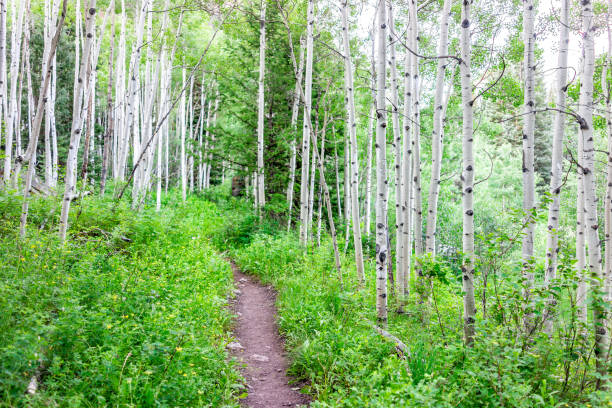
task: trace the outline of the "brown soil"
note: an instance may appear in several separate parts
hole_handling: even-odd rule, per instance
[[[237,316],[234,334],[236,340],[228,346],[233,355],[245,364],[242,373],[246,379],[248,396],[241,404],[246,407],[257,408],[271,408],[294,407],[308,405],[309,397],[300,393],[298,385],[289,385],[289,378],[286,373],[288,365],[285,355],[283,341],[279,335],[276,323],[275,294],[272,288],[263,286],[253,277],[243,274],[232,261],[233,274],[237,289],[235,308]]]

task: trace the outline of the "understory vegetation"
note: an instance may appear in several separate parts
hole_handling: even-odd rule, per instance
[[[214,205],[194,197],[187,206],[177,205],[175,195],[168,196],[164,211],[158,214],[148,209],[138,214],[121,204],[116,208],[113,201],[85,198],[77,204],[73,222],[73,239],[62,245],[57,236],[58,214],[52,210],[58,204],[56,198],[34,200],[31,212],[32,227],[27,239],[18,239],[15,226],[19,221],[21,199],[17,196],[3,193],[0,197],[0,316],[0,406],[13,407],[19,406],[114,407],[236,406],[243,386],[235,364],[229,362],[224,346],[230,338],[231,311],[227,308],[228,294],[233,287],[230,264],[210,247],[206,236],[221,222]],[[25,392],[33,376],[41,387],[35,395],[26,396]]]
[[[399,353],[393,341],[385,341],[375,329],[375,271],[373,258],[366,261],[366,286],[360,288],[350,250],[342,258],[343,272],[342,283],[335,275],[332,243],[326,236],[320,246],[313,245],[304,250],[294,232],[284,232],[282,224],[272,218],[259,219],[249,206],[237,200],[224,201],[218,191],[209,193],[223,210],[226,220],[214,235],[213,242],[218,249],[227,250],[243,271],[256,275],[265,283],[273,284],[278,291],[279,326],[291,356],[291,373],[298,382],[306,380],[306,390],[316,397],[315,407],[411,406],[416,407],[604,407],[612,404],[612,393],[594,390],[598,378],[593,369],[594,359],[592,348],[579,336],[582,328],[575,318],[575,309],[569,303],[577,281],[569,257],[562,257],[562,276],[553,289],[563,310],[562,329],[553,336],[523,334],[521,318],[524,302],[521,296],[522,286],[512,256],[503,255],[518,245],[509,235],[482,237],[481,244],[489,282],[486,290],[480,277],[477,284],[479,316],[487,309],[477,325],[477,340],[471,349],[463,345],[460,272],[456,266],[459,261],[448,256],[421,260],[425,275],[433,279],[431,301],[422,301],[416,281],[411,281],[411,301],[403,313],[390,313],[388,331],[406,344],[409,353]],[[541,292],[537,301],[540,312],[550,292]],[[390,310],[398,310],[393,296],[389,301]]]
[[[336,276],[331,239],[324,235],[320,246],[302,247],[294,230],[287,233],[279,219],[269,215],[258,217],[249,201],[230,197],[225,185],[191,197],[183,207],[176,194],[169,194],[163,211],[158,214],[147,209],[138,214],[111,200],[81,200],[73,218],[73,239],[61,246],[55,232],[54,199],[42,198],[33,201],[31,215],[35,228],[25,241],[16,239],[14,230],[19,216],[19,197],[9,194],[1,195],[1,249],[3,262],[0,311],[3,317],[0,333],[1,400],[4,406],[214,406],[235,406],[246,394],[236,363],[223,350],[231,339],[231,310],[226,307],[233,287],[228,255],[242,270],[277,288],[278,323],[291,360],[290,374],[301,387],[315,397],[314,407],[412,406],[416,407],[499,406],[524,407],[600,407],[612,404],[612,393],[595,389],[592,351],[580,340],[578,322],[551,337],[536,336],[526,339],[520,328],[521,286],[512,263],[489,264],[491,285],[485,291],[479,279],[477,300],[488,308],[487,317],[479,320],[474,348],[463,347],[461,310],[456,306],[462,294],[454,258],[421,259],[424,273],[435,281],[429,301],[422,301],[415,281],[411,281],[411,301],[400,314],[392,292],[388,331],[408,347],[402,352],[375,330],[375,287],[373,259],[366,258],[366,287],[360,287],[350,253],[342,256],[342,280]],[[559,283],[558,291],[573,291],[570,266]],[[510,237],[489,240],[489,253],[503,249]],[[33,376],[41,387],[33,397],[24,394]],[[571,316],[571,306],[562,307]]]

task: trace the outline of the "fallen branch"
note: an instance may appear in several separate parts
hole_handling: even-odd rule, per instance
[[[397,353],[403,358],[410,358],[410,351],[407,345],[394,335],[370,322],[368,322],[371,327],[379,334],[385,338],[391,341],[395,344]]]

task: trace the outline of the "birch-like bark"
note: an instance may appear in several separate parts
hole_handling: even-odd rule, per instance
[[[356,274],[361,283],[365,283],[365,277],[360,224],[359,199],[359,174],[358,147],[356,133],[356,115],[354,91],[353,68],[351,57],[349,33],[348,12],[347,0],[341,0],[342,8],[343,33],[345,74],[345,90],[347,101],[349,126],[351,177],[350,181],[351,185],[351,199],[353,230],[353,236],[355,255]]]
[[[183,204],[186,200],[187,188],[186,159],[185,143],[186,133],[186,96],[184,91],[181,95],[180,110],[180,174],[182,198]],[[186,70],[184,66],[182,69],[182,89],[185,89],[186,85]]]
[[[314,193],[315,189],[316,169],[315,152],[311,150],[310,170],[309,191],[308,195],[309,199],[308,204],[308,216],[307,221],[309,230],[313,229],[312,228],[312,224],[314,207]],[[319,124],[318,105],[317,107],[315,117],[314,127],[313,131],[314,131],[315,138],[318,138],[319,130]],[[309,240],[313,238],[313,233],[312,236],[308,238]]]
[[[610,25],[610,18],[612,15],[612,2],[609,2],[606,20],[606,26],[608,38],[608,50],[602,71],[601,82],[601,89],[603,90],[605,101],[605,114],[608,148],[606,196],[604,208],[605,220],[605,257],[606,293],[608,297],[608,303],[612,300],[612,207],[612,94],[608,77],[612,63],[612,28]]]
[[[6,42],[7,30],[7,0],[0,0],[0,120],[6,120],[8,109],[8,95],[7,72]],[[2,138],[0,133],[0,145],[2,142]],[[9,146],[6,142],[4,146]]]
[[[77,158],[82,130],[83,114],[83,101],[88,99],[86,95],[84,99],[83,90],[84,86],[90,81],[87,75],[87,65],[90,60],[90,56],[93,46],[93,32],[95,28],[96,0],[89,0],[86,13],[86,36],[79,71],[79,76],[77,80],[76,92],[74,93],[72,126],[71,129],[71,135],[66,166],[65,187],[62,204],[62,209],[60,219],[60,229],[59,233],[61,242],[65,242],[68,226],[68,219],[71,202],[74,198],[76,186],[76,176]]]
[[[295,93],[293,99],[293,103],[291,121],[291,127],[294,135],[291,142],[290,149],[291,151],[289,167],[289,181],[287,189],[288,216],[287,219],[287,229],[290,230],[291,226],[295,178],[297,151],[297,123],[299,112],[299,104],[300,100],[299,95],[299,88],[301,87],[304,65],[304,38],[302,37],[300,40],[299,67],[297,75]]]
[[[578,153],[583,155],[584,204],[586,209],[586,223],[585,228],[588,247],[588,259],[591,276],[591,287],[593,298],[593,321],[595,336],[595,349],[596,365],[598,373],[604,376],[607,372],[607,358],[608,339],[606,294],[604,290],[605,273],[602,269],[601,249],[598,232],[597,195],[595,176],[595,170],[593,130],[593,113],[594,109],[593,92],[593,79],[595,62],[594,37],[595,26],[594,22],[593,5],[590,0],[581,1],[582,9],[581,22],[582,42],[582,62],[579,103],[580,127],[580,136],[583,150]]]
[[[300,241],[304,246],[308,240],[308,227],[309,179],[309,166],[308,159],[310,156],[310,133],[313,130],[309,128],[312,103],[312,80],[313,58],[313,40],[314,18],[314,0],[308,0],[307,19],[306,56],[304,103],[304,112],[302,144],[301,194],[300,197]]]
[[[533,318],[531,292],[534,284],[533,263],[533,244],[535,228],[535,223],[531,216],[535,206],[534,136],[535,122],[535,71],[536,67],[535,54],[535,35],[534,28],[535,12],[533,0],[523,0],[523,14],[524,70],[523,146],[523,161],[522,165],[523,177],[523,210],[525,214],[525,226],[523,230],[522,247],[523,272],[524,286],[523,292],[526,308],[524,316],[524,324],[526,332],[530,332],[534,323]]]
[[[318,248],[321,243],[322,225],[322,221],[323,193],[323,188],[322,183],[319,183],[318,194],[318,202],[317,225],[317,230],[316,241]],[[326,132],[328,120],[328,113],[327,108],[324,113],[324,119],[322,131],[322,136],[321,147],[319,155],[320,159],[325,163],[325,154]]]
[[[257,152],[258,196],[256,200],[257,207],[263,207],[265,203],[264,161],[264,114],[265,106],[264,91],[265,69],[266,47],[266,4],[267,0],[261,0],[260,23],[260,43],[259,68],[258,91],[258,132]]]
[[[11,27],[11,52],[10,75],[10,91],[8,109],[5,116],[5,123],[6,129],[4,171],[4,180],[6,184],[10,181],[11,175],[13,156],[13,142],[16,136],[19,132],[19,124],[17,121],[19,107],[17,103],[17,90],[19,73],[21,45],[23,29],[23,24],[26,1],[11,2],[12,29]],[[16,9],[16,3],[18,3],[20,9]]]
[[[393,12],[392,2],[388,2],[388,9],[389,31],[389,42],[388,46],[389,50],[389,64],[391,75],[391,114],[393,135],[392,144],[394,152],[395,198],[395,217],[396,253],[396,268],[398,275],[398,281],[404,281],[403,272],[404,253],[403,248],[404,243],[402,230],[404,221],[401,209],[402,186],[401,173],[401,162],[402,136],[400,128],[399,111],[399,86],[397,70],[396,43],[395,22]],[[393,294],[395,288],[391,287],[391,293]],[[393,273],[390,271],[390,277],[393,278]]]
[[[412,145],[413,183],[413,206],[414,238],[415,254],[417,258],[423,256],[422,215],[421,172],[420,157],[420,82],[418,58],[416,56],[412,61],[411,73],[413,77],[412,82],[412,96],[413,108],[412,106],[413,137],[411,141]],[[418,53],[419,37],[419,31],[417,11],[417,0],[411,0],[410,9],[410,15],[412,26],[412,49]],[[418,276],[419,282],[423,290],[423,296],[426,297],[422,271],[417,262],[416,272]]]
[[[108,72],[107,101],[107,110],[106,114],[107,122],[107,128],[104,135],[104,141],[102,163],[100,179],[100,193],[104,197],[111,153],[111,139],[114,132],[114,118],[113,93],[112,89],[113,81],[114,52],[115,38],[115,19],[114,0],[111,0],[111,10],[112,14],[111,19],[111,36],[109,49]]]
[[[29,196],[36,166],[36,152],[38,141],[38,136],[41,130],[44,111],[45,98],[39,96],[35,116],[32,125],[32,136],[29,141],[27,149],[25,153],[24,162],[28,164],[28,167],[26,175],[24,192],[20,222],[20,237],[24,238],[26,233],[26,229],[29,206]],[[52,64],[65,20],[67,5],[67,0],[64,0],[61,15],[55,28],[54,35],[49,47],[46,65],[47,69],[43,74],[40,89],[40,95],[45,95],[47,90],[50,85],[52,73]]]
[[[558,235],[560,208],[560,194],[562,185],[563,167],[563,142],[566,118],[564,112],[558,111],[555,115],[552,151],[551,177],[549,190],[551,199],[548,211],[548,224],[545,266],[545,286],[549,286],[552,280],[556,279],[558,248]],[[556,109],[565,110],[567,88],[567,73],[569,30],[569,0],[561,0],[559,51],[556,75]],[[543,328],[545,332],[550,334],[552,330],[554,317],[554,301],[551,297],[548,303],[546,318]]]
[[[336,192],[338,219],[341,220],[342,218],[342,206],[340,188],[339,162],[338,156],[337,149],[338,140],[336,140],[336,134],[335,125],[332,117],[332,133],[334,137],[334,160],[335,172]]]
[[[445,75],[446,67],[448,63],[447,59],[439,58],[437,62],[436,85],[434,96],[433,130],[432,135],[432,166],[430,186],[428,200],[428,207],[426,229],[426,247],[425,252],[435,255],[436,245],[437,217],[437,210],[440,187],[440,178],[443,150],[443,99]],[[438,56],[444,56],[448,54],[448,33],[449,19],[452,1],[450,0],[444,0],[444,4],[440,16],[440,34],[438,50]]]
[[[387,264],[388,260],[387,211],[387,185],[386,162],[386,59],[386,42],[387,26],[386,9],[384,0],[378,0],[378,15],[377,22],[378,26],[377,39],[377,99],[376,103],[377,115],[376,156],[377,189],[376,210],[376,295],[377,322],[380,327],[387,327]]]
[[[350,182],[351,164],[349,159],[350,153],[350,147],[346,131],[348,130],[345,128],[344,141],[344,169],[343,173],[344,179],[343,187],[344,191],[344,211],[345,233],[345,244],[344,251],[345,255],[348,247],[351,225],[350,221],[351,219],[351,199]]]
[[[412,114],[412,74],[411,70],[413,64],[412,59],[417,57],[406,51],[404,65],[404,99],[403,114],[404,118],[402,130],[403,134],[402,159],[402,175],[401,179],[402,187],[402,203],[401,207],[403,224],[403,256],[402,271],[398,270],[398,276],[399,310],[403,311],[410,292],[411,265],[412,251],[412,187],[412,175],[413,171],[412,158],[412,147],[411,134],[412,126],[411,122]],[[415,35],[416,26],[410,19],[407,35],[407,44],[413,44]]]
[[[372,97],[369,118],[368,138],[367,142],[366,165],[364,214],[364,232],[367,238],[371,235],[371,213],[372,191],[372,169],[373,143],[376,124],[376,74],[375,51],[375,44],[376,24],[374,24],[372,29],[371,54],[371,66],[370,85]]]
[[[461,62],[460,66],[463,114],[463,128],[462,193],[463,221],[463,243],[462,248],[463,256],[462,271],[464,314],[464,336],[466,345],[470,346],[474,343],[475,325],[474,272],[475,259],[474,254],[474,218],[473,199],[474,177],[473,136],[473,100],[471,74],[471,44],[470,40],[471,12],[472,0],[467,0],[462,3],[460,46],[461,44]]]

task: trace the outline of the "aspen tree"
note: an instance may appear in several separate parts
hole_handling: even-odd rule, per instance
[[[293,98],[293,103],[291,121],[291,128],[294,134],[290,144],[291,153],[290,157],[289,182],[287,189],[287,196],[288,210],[287,225],[288,231],[291,227],[291,216],[292,212],[295,178],[297,150],[297,123],[299,112],[299,101],[300,103],[299,91],[302,81],[304,66],[304,48],[305,42],[303,36],[300,41],[299,67],[297,75],[295,91]]]
[[[436,84],[434,96],[434,106],[432,140],[432,166],[430,186],[428,200],[428,207],[426,227],[426,245],[425,252],[435,255],[436,246],[437,214],[438,199],[440,190],[440,174],[442,161],[443,147],[443,98],[445,74],[446,68],[448,61],[441,57],[448,54],[448,33],[449,19],[452,0],[444,0],[444,4],[440,16],[440,34],[438,50],[438,56],[436,76]]]
[[[19,133],[19,124],[17,120],[20,108],[17,104],[17,90],[19,73],[21,45],[23,29],[23,24],[26,1],[13,1],[11,9],[12,20],[11,37],[10,90],[8,109],[5,115],[5,123],[6,129],[5,138],[4,180],[7,184],[11,177],[12,164],[13,158],[13,143],[15,135]],[[17,10],[15,2],[20,6]]]
[[[388,259],[387,214],[387,185],[386,162],[386,58],[386,44],[387,24],[385,0],[379,0],[378,5],[377,60],[377,99],[376,103],[377,117],[376,156],[377,189],[376,210],[376,288],[377,296],[376,304],[378,325],[383,327],[387,326],[387,278],[386,273]]]
[[[87,99],[87,95],[84,95],[83,88],[90,81],[87,77],[87,65],[90,61],[90,56],[93,46],[93,33],[95,29],[96,0],[89,0],[86,9],[86,36],[79,71],[78,83],[74,94],[72,127],[66,167],[65,184],[65,188],[62,203],[62,209],[60,219],[60,241],[65,242],[68,226],[68,219],[71,202],[74,198],[76,186],[76,174],[77,158],[82,130],[83,114],[83,101]]]
[[[474,272],[475,259],[474,252],[474,211],[473,206],[474,168],[475,164],[473,154],[473,100],[471,74],[471,45],[470,41],[471,13],[472,0],[466,0],[462,2],[461,21],[461,35],[460,39],[461,53],[461,62],[460,66],[463,116],[463,148],[462,171],[462,196],[463,218],[463,243],[462,247],[463,257],[462,265],[464,332],[465,344],[470,346],[474,343],[475,325]]]
[[[376,123],[376,109],[375,105],[376,97],[375,40],[374,40],[376,32],[376,23],[374,23],[372,28],[371,55],[371,62],[370,85],[372,97],[369,116],[369,122],[367,146],[366,158],[365,181],[364,224],[364,232],[367,237],[369,237],[371,233],[371,213],[372,191],[372,167],[373,145]]]
[[[313,229],[312,228],[314,201],[315,182],[316,176],[316,162],[314,159],[316,153],[311,148],[310,173],[311,176],[309,180],[308,207],[308,216],[307,221],[309,230]],[[318,114],[318,103],[315,112],[315,119],[313,131],[314,131],[315,138],[318,138],[319,115]],[[310,240],[315,235],[311,234],[308,239]]]
[[[334,135],[334,157],[335,175],[337,202],[338,219],[342,219],[342,206],[340,188],[339,163],[337,148],[338,140],[336,140],[336,134],[335,125],[332,117],[332,135]]]
[[[7,31],[7,0],[0,0],[0,120],[6,120],[8,109],[8,96],[7,73],[6,41]],[[0,143],[2,143],[2,139],[0,134]],[[9,146],[7,143],[5,146]]]
[[[582,46],[582,63],[579,100],[580,132],[579,136],[582,140],[582,149],[579,153],[582,157],[584,192],[584,201],[586,220],[585,228],[588,247],[588,256],[589,268],[592,276],[591,283],[591,289],[594,297],[593,304],[593,321],[595,336],[595,353],[597,370],[600,375],[605,375],[607,371],[607,350],[608,346],[607,307],[605,303],[607,295],[604,291],[605,273],[602,269],[601,249],[598,232],[597,195],[595,177],[593,127],[593,113],[594,109],[593,94],[593,80],[595,61],[594,38],[593,3],[589,0],[583,0],[581,18]],[[597,386],[601,385],[598,379]]]
[[[547,287],[556,277],[558,249],[558,236],[560,205],[560,195],[562,183],[563,167],[563,143],[566,118],[563,112],[557,111],[555,114],[552,153],[550,186],[549,190],[551,199],[548,211],[548,224],[545,266],[545,283]],[[564,109],[566,101],[567,87],[567,73],[569,30],[569,0],[562,0],[561,5],[559,51],[556,75],[556,109]],[[544,326],[544,331],[548,333],[552,331],[554,311],[550,310],[554,307],[552,298],[549,302],[548,316]]]
[[[114,0],[111,0],[111,10],[112,14],[111,19],[111,36],[109,48],[108,73],[107,102],[107,128],[104,135],[104,142],[102,163],[100,179],[100,190],[102,197],[105,191],[111,153],[111,142],[114,131],[114,112],[112,88],[113,82],[114,51],[115,41],[115,19]]]
[[[402,130],[403,134],[402,159],[402,175],[401,179],[402,187],[402,205],[401,205],[403,225],[403,257],[402,270],[398,272],[399,309],[402,311],[408,298],[410,287],[409,287],[411,268],[412,246],[412,175],[413,171],[412,158],[411,124],[412,112],[412,75],[411,71],[413,63],[412,59],[417,57],[408,51],[405,53],[404,70],[404,87],[403,114],[404,118]],[[416,26],[410,19],[407,34],[407,43],[412,45],[415,34]]]
[[[34,120],[33,118],[31,137],[24,157],[24,161],[28,166],[26,174],[21,216],[20,221],[20,237],[24,238],[26,233],[26,229],[29,206],[29,196],[36,166],[36,151],[44,113],[43,111],[45,102],[45,98],[39,96]],[[40,89],[40,96],[45,95],[51,81],[52,73],[52,65],[65,19],[67,7],[67,0],[63,0],[62,11],[54,31],[54,35],[49,47],[46,64],[47,70],[43,72]]]
[[[182,198],[183,204],[186,200],[187,189],[186,160],[185,142],[186,134],[186,97],[185,92],[181,92],[180,113],[179,112],[180,117],[180,174]],[[186,70],[183,65],[182,72],[182,89],[185,89],[186,85]]]
[[[396,267],[398,275],[398,281],[403,281],[404,267],[403,269],[404,254],[403,247],[404,243],[402,230],[404,221],[401,209],[402,185],[401,175],[402,137],[399,118],[399,87],[397,70],[395,22],[393,12],[392,2],[388,1],[389,41],[389,64],[391,75],[391,114],[393,135],[392,144],[395,158],[394,163],[395,187],[395,209],[396,257]],[[392,272],[389,277],[393,278]],[[392,293],[395,289],[391,288]]]
[[[523,210],[525,214],[525,226],[523,230],[522,247],[523,273],[524,285],[523,293],[526,303],[526,309],[524,317],[524,325],[527,332],[532,331],[533,317],[531,297],[531,291],[534,283],[533,264],[533,245],[535,226],[532,216],[535,206],[534,136],[535,124],[535,71],[536,67],[535,54],[535,35],[534,28],[535,12],[533,0],[523,0],[523,21],[524,65],[523,149]]]
[[[344,195],[344,220],[346,228],[345,229],[345,244],[344,253],[346,253],[348,247],[351,228],[351,202],[350,179],[351,168],[350,157],[350,147],[349,142],[347,136],[347,130],[345,127],[344,142],[344,170],[343,175],[344,181],[343,185]]]
[[[601,88],[604,92],[605,104],[605,115],[607,136],[608,150],[606,194],[604,207],[605,233],[605,260],[606,292],[608,296],[608,301],[612,300],[612,203],[612,94],[608,77],[612,63],[612,28],[610,25],[610,18],[612,14],[612,2],[609,2],[606,18],[606,25],[608,40],[608,47],[607,54],[602,71],[601,80]]]
[[[318,203],[317,226],[317,230],[316,241],[318,247],[321,243],[322,223],[323,189],[322,183],[319,183],[318,194]],[[328,120],[328,112],[325,108],[323,125],[322,132],[322,136],[321,147],[319,155],[320,159],[325,163],[325,154],[326,132]]]
[[[116,181],[123,181],[125,173],[125,162],[127,155],[126,113],[127,108],[127,104],[125,80],[125,63],[126,41],[126,26],[125,1],[121,0],[121,27],[118,48],[116,63],[116,79],[115,98],[119,106],[115,109],[113,151],[115,152],[113,156],[113,176]]]
[[[420,156],[420,82],[418,58],[415,56],[412,60],[411,73],[413,77],[412,82],[411,99],[413,103],[412,109],[413,135],[411,142],[412,148],[412,159],[413,171],[412,169],[413,197],[412,204],[415,250],[416,257],[422,256],[423,252],[422,221],[421,169]],[[418,53],[419,31],[417,9],[417,0],[411,0],[410,7],[410,15],[412,27],[412,39],[411,43],[413,51]],[[417,274],[422,285],[422,270],[417,267]]]
[[[300,199],[300,241],[304,246],[308,240],[308,208],[309,198],[308,194],[309,180],[309,167],[308,159],[310,155],[310,132],[312,131],[309,127],[312,103],[312,80],[313,58],[313,40],[314,18],[314,0],[308,0],[307,17],[306,57],[304,101],[304,112],[302,146],[301,192]]]
[[[264,91],[265,69],[266,47],[266,4],[267,0],[261,0],[260,23],[260,40],[258,94],[258,122],[257,161],[257,170],[258,196],[256,199],[257,207],[263,207],[265,203],[264,161],[264,112],[265,106]]]

